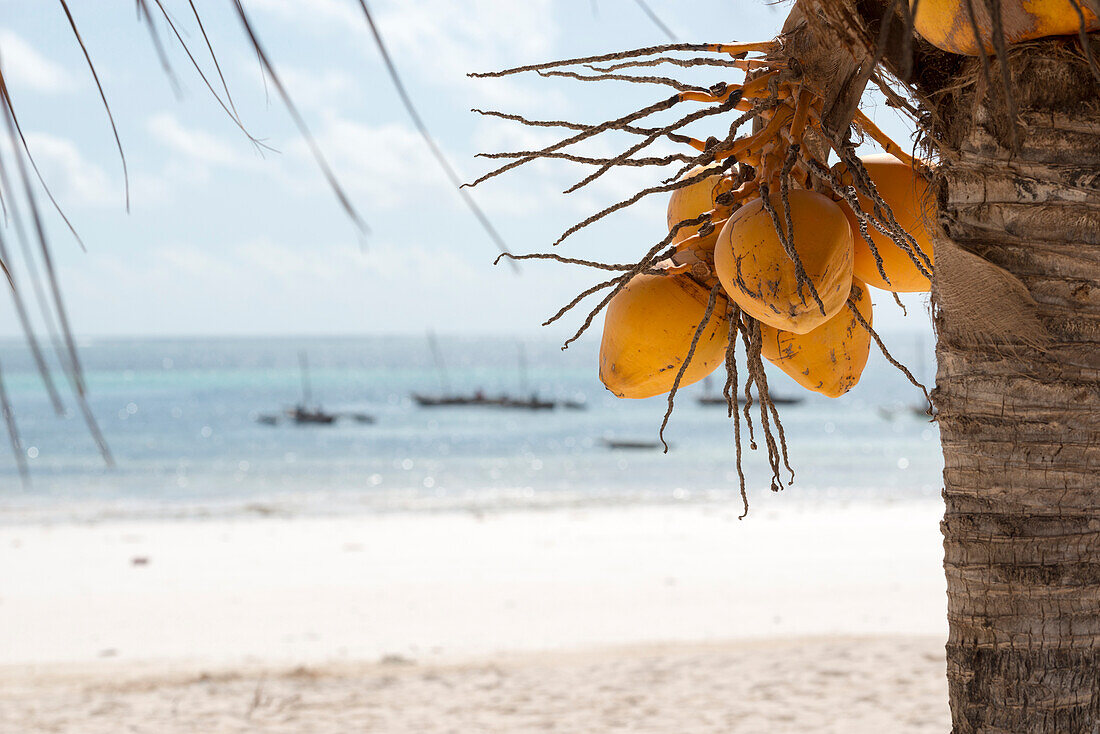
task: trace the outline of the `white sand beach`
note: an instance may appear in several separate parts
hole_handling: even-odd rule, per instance
[[[738,521],[735,507],[710,505],[320,518],[106,522],[97,524],[11,525],[0,528],[0,732],[438,732],[613,731],[662,732],[933,732],[948,728],[943,652],[946,621],[937,502],[800,507],[779,498],[758,502],[749,520]]]

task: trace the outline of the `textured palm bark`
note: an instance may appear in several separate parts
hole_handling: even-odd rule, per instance
[[[943,445],[946,511],[943,525],[950,633],[947,649],[950,698],[955,734],[1031,733],[1088,734],[1100,733],[1100,110],[1098,93],[1081,61],[1051,43],[1016,52],[1012,62],[1024,137],[1015,156],[1005,143],[1004,110],[989,110],[974,93],[962,93],[940,110],[948,121],[946,140],[956,153],[941,166],[940,221],[948,240],[1015,275],[1030,294],[1051,340],[1041,349],[1008,337],[991,342],[961,336],[972,333],[971,313],[940,308],[936,315],[939,366],[935,396]],[[938,259],[936,278],[957,282],[968,273],[945,271]]]

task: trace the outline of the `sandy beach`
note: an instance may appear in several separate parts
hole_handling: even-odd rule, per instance
[[[374,664],[307,666],[291,669],[246,668],[217,673],[190,671],[96,675],[76,669],[44,675],[4,675],[0,704],[0,725],[6,733],[37,731],[106,734],[122,731],[165,733],[307,732],[325,734],[353,731],[388,732],[776,732],[941,734],[948,729],[942,641],[938,638],[883,637],[777,640],[592,649],[584,652],[505,655],[453,665],[420,665],[399,659]]]
[[[761,501],[748,521],[738,521],[732,506],[707,505],[351,517],[8,525],[0,533],[0,731],[305,732],[563,731],[930,732],[947,728],[943,651],[945,617],[937,502],[812,507]]]

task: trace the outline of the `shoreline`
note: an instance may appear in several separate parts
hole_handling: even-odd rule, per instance
[[[359,490],[314,493],[306,492],[282,493],[220,501],[206,500],[190,502],[145,500],[139,501],[71,500],[21,504],[0,503],[0,529],[24,526],[92,526],[105,523],[136,523],[319,519],[343,519],[352,517],[425,516],[457,514],[494,515],[524,512],[586,511],[642,507],[733,508],[739,515],[742,510],[739,491],[728,488],[687,491],[680,489],[661,492],[588,491],[584,492],[554,490],[535,492],[525,488],[427,497],[417,490],[397,491],[379,495],[365,494]],[[910,489],[846,490],[825,489],[787,490],[779,494],[764,490],[750,494],[750,520],[761,513],[829,510],[852,505],[892,506],[940,501],[940,492]]]

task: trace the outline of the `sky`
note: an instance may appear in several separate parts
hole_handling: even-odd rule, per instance
[[[563,337],[577,327],[584,314],[547,330],[538,325],[573,296],[602,279],[602,272],[554,263],[528,262],[518,272],[493,262],[496,251],[424,147],[391,85],[356,0],[243,0],[273,63],[334,172],[370,230],[364,236],[344,214],[250,48],[228,1],[197,3],[244,126],[265,145],[256,148],[213,99],[178,43],[161,27],[178,94],[131,2],[68,0],[113,111],[129,169],[130,211],[126,211],[122,164],[91,77],[59,3],[0,0],[0,59],[30,146],[44,177],[88,248],[85,253],[52,211],[46,219],[73,329],[81,336],[288,335],[413,333],[546,334]],[[448,159],[468,181],[494,167],[479,152],[533,149],[555,141],[555,131],[475,114],[470,108],[499,110],[536,118],[598,123],[668,96],[664,87],[545,78],[531,74],[495,79],[470,79],[466,73],[664,43],[667,39],[632,0],[371,0],[376,20],[413,98]],[[514,252],[545,251],[565,228],[662,177],[649,168],[612,173],[568,196],[561,192],[588,173],[576,163],[538,162],[501,175],[470,190]],[[788,8],[761,0],[650,0],[650,5],[682,41],[765,40],[776,35]],[[577,234],[557,248],[562,255],[614,262],[632,262],[666,235],[664,197],[654,197]],[[874,320],[881,330],[927,329],[925,298],[908,296],[909,317],[878,293]],[[186,0],[161,0],[192,49],[203,51],[202,39]],[[873,101],[868,112],[901,143],[910,135],[898,116]],[[9,302],[0,305],[0,337],[20,333]],[[624,139],[609,137],[583,149],[602,156],[624,149]],[[216,78],[208,55],[195,53],[209,78]]]

